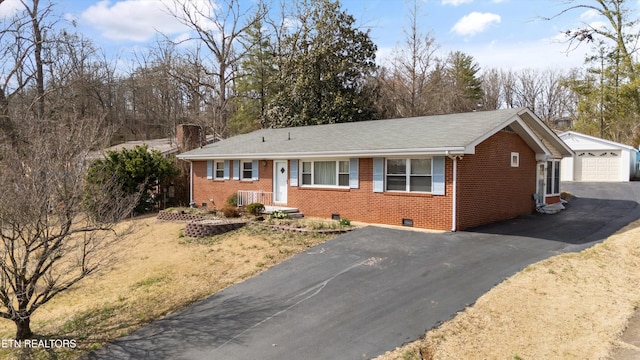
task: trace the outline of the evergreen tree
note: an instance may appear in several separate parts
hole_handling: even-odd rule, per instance
[[[164,158],[160,152],[156,150],[149,151],[146,146],[137,146],[133,149],[129,150],[125,148],[120,151],[108,151],[104,159],[98,159],[89,167],[87,180],[89,185],[88,189],[100,188],[105,183],[111,181],[114,176],[121,187],[123,196],[129,196],[135,194],[142,193],[134,210],[137,214],[151,210],[153,201],[152,191],[158,184],[178,174],[178,170],[172,160]],[[87,193],[87,203],[91,204],[95,194]],[[92,212],[99,213],[100,209],[89,207]]]
[[[265,30],[261,15],[259,13],[246,31],[246,43],[247,49],[240,66],[240,74],[236,81],[235,90],[236,96],[234,103],[236,112],[230,122],[230,133],[234,134],[247,132],[266,126],[265,114],[268,103],[273,94],[273,79],[276,73],[276,69],[274,65],[274,50],[269,35]]]
[[[282,50],[278,57],[278,74],[274,83],[277,92],[267,108],[265,125],[276,127],[308,125],[365,120],[373,118],[373,102],[375,89],[371,88],[368,80],[377,68],[375,62],[376,47],[369,37],[369,33],[356,29],[354,17],[341,10],[339,1],[323,0],[306,0],[300,3],[297,18],[297,27],[284,36],[282,43]]]
[[[447,72],[452,90],[453,99],[451,112],[466,112],[475,110],[478,103],[480,103],[484,95],[482,87],[482,80],[477,76],[480,69],[478,64],[474,61],[472,56],[457,51],[450,54]]]

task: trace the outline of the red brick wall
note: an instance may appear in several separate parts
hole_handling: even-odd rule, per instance
[[[458,181],[458,206],[457,210],[458,226],[460,230],[471,227],[530,213],[535,210],[535,203],[532,197],[536,190],[536,165],[535,154],[519,135],[510,132],[500,131],[483,142],[476,147],[476,153],[472,155],[465,155],[458,163],[457,177]],[[519,167],[511,167],[511,152],[519,152]]]
[[[374,193],[372,180],[373,162],[372,158],[359,159],[359,189],[340,189],[289,187],[287,207],[297,207],[306,216],[312,216],[330,218],[332,214],[337,213],[343,218],[358,221],[396,225],[401,225],[403,217],[412,219],[415,227],[444,230],[450,230],[452,213],[451,199],[452,183],[452,161],[446,158],[446,196],[433,196],[429,194]],[[240,190],[259,190],[271,192],[273,179],[273,161],[267,161],[266,168],[259,160],[259,181],[219,180],[206,180],[206,161],[193,161],[194,178],[193,197],[198,208],[205,202],[208,208],[216,207],[221,209],[226,203],[226,198]]]
[[[288,206],[298,207],[306,216],[313,216],[329,218],[334,213],[340,214],[340,218],[346,218],[357,221],[395,225],[402,225],[402,218],[413,219],[413,227],[443,230],[451,230],[451,183],[452,175],[451,159],[446,160],[446,196],[436,196],[428,194],[390,193],[373,193],[373,158],[360,158],[359,163],[359,189],[323,189],[299,187],[290,187],[288,195]]]
[[[207,179],[207,161],[193,161],[193,170],[194,174],[193,179],[193,198],[197,206],[201,207],[203,203],[207,203],[207,208],[216,208],[220,209],[226,205],[227,198],[232,195],[237,193],[238,190],[261,190],[267,192],[272,192],[272,180],[273,174],[272,161],[267,161],[265,166],[263,161],[258,161],[259,171],[259,180],[255,181],[242,181],[234,180],[232,175],[233,167],[232,161],[230,161],[230,180],[211,180]]]
[[[554,195],[556,196],[545,196],[545,203],[548,204],[554,204],[560,202],[560,198],[561,199],[559,195]]]
[[[532,195],[535,191],[536,167],[535,154],[516,133],[499,132],[476,147],[476,155],[466,155],[458,161],[458,191],[457,230],[531,213],[535,207]],[[446,196],[425,194],[393,193],[373,193],[373,158],[360,158],[359,163],[359,189],[337,189],[294,187],[289,186],[287,206],[299,208],[304,215],[328,218],[335,213],[350,220],[381,224],[401,225],[403,218],[413,219],[414,227],[442,230],[452,230],[452,198],[453,160],[446,158],[445,166]],[[206,180],[206,161],[194,161],[194,200],[199,208],[203,202],[221,209],[226,203],[226,198],[240,190],[260,190],[272,193],[273,161],[259,162],[259,181]],[[520,152],[520,167],[511,168],[510,158],[511,152]]]

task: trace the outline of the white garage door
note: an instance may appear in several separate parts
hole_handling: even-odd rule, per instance
[[[619,177],[621,162],[620,151],[608,151],[598,150],[596,151],[576,151],[575,161],[576,181],[619,181]]]

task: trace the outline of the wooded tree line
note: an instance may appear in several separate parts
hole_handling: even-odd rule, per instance
[[[634,22],[624,0],[598,0],[570,3],[565,11],[593,9],[610,21],[608,28],[584,28],[566,32],[571,43],[588,42],[594,47],[594,55],[583,68],[570,71],[525,69],[519,70],[482,68],[471,55],[456,51],[443,55],[439,54],[437,40],[428,33],[420,33],[425,16],[418,0],[408,4],[404,37],[394,51],[394,57],[382,64],[375,63],[376,46],[365,29],[336,1],[324,0],[272,3],[259,2],[248,8],[241,8],[239,0],[212,1],[198,7],[189,0],[167,1],[167,11],[193,30],[194,38],[176,43],[160,36],[155,46],[136,53],[126,70],[113,59],[107,59],[94,43],[55,16],[55,5],[50,5],[33,15],[28,8],[5,20],[2,35],[3,82],[0,86],[0,114],[23,114],[28,112],[53,119],[57,116],[99,117],[116,130],[113,143],[128,139],[140,139],[172,136],[176,125],[184,122],[201,124],[210,132],[225,137],[263,127],[277,127],[487,110],[509,107],[528,106],[553,128],[559,120],[570,121],[578,130],[618,141],[636,142],[640,97],[637,90],[637,63],[633,57],[636,36],[632,29]],[[43,58],[41,69],[33,60],[37,50]],[[29,21],[36,16],[37,27]]]

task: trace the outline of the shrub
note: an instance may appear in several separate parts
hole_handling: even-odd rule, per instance
[[[235,218],[240,216],[240,213],[237,207],[229,205],[222,208],[223,215],[227,218]]]
[[[173,160],[164,158],[158,150],[150,150],[146,146],[137,146],[133,149],[123,149],[119,151],[108,151],[104,158],[97,159],[89,166],[87,177],[87,183],[99,188],[115,182],[120,186],[123,199],[116,198],[110,200],[113,202],[120,202],[131,195],[139,194],[134,213],[138,214],[153,210],[156,204],[156,200],[153,195],[156,185],[164,182],[178,175],[179,171]],[[90,204],[97,192],[90,187],[90,191],[86,196]],[[89,211],[95,210],[99,213],[101,209],[90,208]]]
[[[570,201],[575,197],[572,193],[566,191],[562,191],[560,195],[561,200]]]
[[[285,212],[280,210],[276,210],[270,214],[270,219],[291,219],[290,215],[289,214]]]
[[[226,203],[231,206],[237,207],[238,205],[238,197],[237,193],[235,193],[231,195],[226,199]]]
[[[265,206],[263,204],[255,202],[256,203],[251,203],[246,206],[245,210],[249,213],[256,216],[260,214],[265,210]]]
[[[351,223],[349,219],[343,218],[344,219],[340,219],[339,224],[341,226],[351,226]]]

